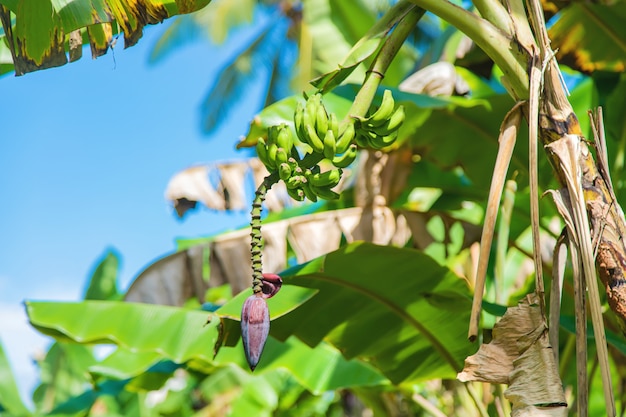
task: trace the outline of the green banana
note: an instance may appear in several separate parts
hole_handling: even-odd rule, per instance
[[[322,139],[318,135],[312,125],[309,123],[305,125],[306,138],[308,139],[308,144],[313,148],[314,152],[320,153],[324,153],[324,144]],[[307,118],[305,113],[305,124]]]
[[[307,178],[310,184],[319,187],[323,187],[330,188],[334,187],[338,184],[341,179],[342,174],[343,170],[338,168],[319,173],[309,175]]]
[[[265,165],[269,172],[270,171],[272,170],[271,165],[269,161],[268,152],[266,144],[264,138],[260,137],[259,136],[256,146],[257,155],[260,161]]]
[[[306,198],[313,202],[317,202],[318,199],[312,188],[308,182],[304,182],[301,187]]]
[[[372,126],[371,130],[375,132],[378,136],[387,136],[396,131],[400,128],[405,119],[405,113],[404,108],[401,104],[393,113],[387,121],[386,123],[378,127]]]
[[[280,164],[287,163],[288,159],[288,155],[282,147],[278,147],[277,149],[276,156],[275,160],[276,166],[280,166]]]
[[[333,131],[333,133],[337,139],[339,136],[339,122],[336,115],[334,113],[330,113],[329,118],[329,129]]]
[[[339,155],[332,159],[332,163],[335,167],[340,168],[344,168],[348,166],[356,159],[357,153],[357,146],[353,143],[344,154]]]
[[[396,139],[398,134],[396,130],[394,132],[386,136],[372,135],[369,142],[371,147],[375,149],[381,149],[391,145]]]
[[[305,137],[304,122],[304,118],[305,108],[303,102],[298,102],[296,109],[294,113],[294,124],[295,130],[297,135],[301,141],[306,142]]]
[[[293,189],[287,188],[288,195],[293,199],[300,202],[304,200],[304,195],[305,197],[303,190],[300,188],[295,188]]]
[[[278,167],[278,171],[280,179],[284,181],[288,181],[292,174],[292,169],[288,163],[281,163]]]
[[[339,198],[339,194],[325,187],[317,187],[311,184],[310,183],[310,187],[313,192],[319,197],[328,200],[332,200],[337,199]]]
[[[354,122],[350,122],[345,128],[341,134],[338,138],[336,142],[336,154],[343,154],[348,149],[355,137],[356,131]]]
[[[268,145],[272,143],[277,143],[278,126],[270,126],[268,129],[268,142],[267,140]]]
[[[386,122],[392,114],[394,110],[395,102],[392,95],[391,90],[385,90],[383,94],[383,98],[380,106],[373,114],[366,119],[367,122],[373,126],[379,126]]]
[[[271,172],[275,170],[277,165],[276,162],[276,156],[278,148],[276,144],[274,143],[269,143],[268,148],[268,161],[270,165],[271,169],[268,170]]]
[[[321,98],[321,95],[315,94],[308,98],[305,104],[304,118],[304,122],[305,126],[310,124],[315,127],[317,115],[317,110],[319,106]]]
[[[367,137],[367,132],[360,131],[356,133],[355,140],[355,141],[358,146],[362,148],[365,148],[370,147],[369,140],[368,135]]]
[[[329,128],[329,117],[324,106],[321,102],[317,105],[316,110],[315,129],[319,136],[324,135]]]
[[[279,148],[283,148],[287,154],[290,154],[294,144],[291,130],[289,128],[286,124],[281,124],[279,128],[278,132],[276,136],[276,142]]]
[[[294,175],[296,176],[292,176],[287,180],[286,185],[288,189],[295,189],[300,188],[302,184],[307,179],[302,175]]]
[[[330,159],[334,158],[336,151],[336,140],[332,130],[327,130],[323,140],[323,153],[325,158]]]

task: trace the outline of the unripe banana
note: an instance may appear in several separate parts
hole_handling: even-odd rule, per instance
[[[329,117],[324,106],[321,102],[316,108],[315,129],[319,137],[325,134],[329,128]]]
[[[353,122],[350,122],[343,131],[336,141],[336,154],[343,154],[349,147],[354,139],[356,134],[355,125]]]
[[[386,147],[392,145],[396,140],[398,136],[398,132],[397,130],[386,136],[382,136],[381,139],[382,144]]]
[[[301,172],[301,168],[299,166],[299,157],[298,160],[297,160],[292,157],[290,157],[287,162],[287,163],[290,167],[292,171],[292,172],[297,173],[297,170],[300,170]]]
[[[280,179],[284,181],[288,181],[292,174],[292,169],[288,163],[281,163],[278,167],[278,171]]]
[[[341,179],[342,174],[343,170],[338,168],[336,169],[332,169],[322,173],[313,174],[307,177],[310,184],[316,187],[321,187],[330,188],[334,187],[338,184]]]
[[[321,95],[315,94],[308,98],[305,105],[304,118],[305,125],[313,123],[312,127],[314,127],[316,121],[317,115],[317,109],[320,104],[321,100]]]
[[[396,139],[398,134],[396,130],[394,132],[386,136],[379,136],[377,135],[373,136],[370,142],[371,147],[375,149],[381,149],[391,145]]]
[[[318,199],[317,196],[312,189],[309,183],[305,182],[304,184],[303,182],[302,187],[301,187],[306,198],[310,200],[312,202],[317,202]]]
[[[331,200],[338,199],[340,195],[326,187],[317,187],[311,184],[310,187],[313,192],[319,197],[327,200]]]
[[[311,124],[305,124],[305,130],[309,145],[313,148],[314,152],[320,153],[324,153],[324,144],[322,139],[320,139],[315,130]],[[307,118],[305,114],[305,122]]]
[[[277,166],[276,160],[276,156],[278,148],[276,144],[271,142],[268,146],[268,161],[270,165],[270,167],[268,167],[270,172],[275,170]]]
[[[339,155],[332,159],[332,163],[335,167],[340,168],[344,168],[348,166],[356,159],[357,153],[357,146],[353,143],[343,155]]]
[[[294,175],[296,176],[292,176],[287,180],[286,185],[288,189],[295,189],[300,188],[303,183],[306,179],[304,176],[300,175]]]
[[[284,124],[281,124],[276,137],[276,142],[279,148],[283,148],[288,155],[290,154],[293,147],[293,140],[292,133],[288,126]]]
[[[268,129],[268,139],[267,141],[268,145],[273,143],[277,143],[278,127],[279,126],[270,126]]]
[[[262,137],[259,137],[256,146],[257,155],[260,161],[265,165],[269,172],[272,170],[270,162],[269,164],[268,152],[267,147],[265,141]]]
[[[387,136],[397,131],[401,126],[405,119],[404,107],[401,104],[393,113],[386,123],[378,127],[372,127],[372,129],[377,135],[382,136]]]
[[[366,148],[370,146],[368,137],[367,137],[365,132],[362,131],[358,131],[355,137],[355,141],[358,146],[362,148]]]
[[[392,114],[394,109],[395,103],[392,95],[391,90],[385,90],[383,94],[383,98],[380,106],[371,116],[367,118],[367,122],[375,126],[379,126],[386,122]]]
[[[295,188],[293,189],[287,188],[288,195],[293,199],[297,201],[303,201],[305,196],[303,190],[300,188]]]
[[[297,135],[301,141],[305,142],[304,118],[305,108],[303,102],[298,102],[296,109],[294,113],[294,124],[295,130]]]
[[[330,159],[334,158],[336,151],[336,140],[332,130],[327,130],[323,142],[323,153],[325,158]]]
[[[333,131],[333,134],[335,135],[335,139],[339,137],[339,122],[336,115],[334,113],[330,113],[329,118],[329,129]]]
[[[288,156],[285,151],[282,147],[278,147],[277,150],[276,154],[275,161],[277,167],[284,163],[287,163],[288,159]]]

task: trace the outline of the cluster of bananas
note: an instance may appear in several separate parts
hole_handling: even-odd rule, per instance
[[[294,114],[294,124],[296,132],[300,140],[310,154],[318,154],[331,161],[336,168],[344,168],[348,166],[356,159],[357,149],[352,143],[355,137],[355,127],[353,122],[347,123],[340,132],[338,119],[334,113],[328,113],[321,100],[321,94],[317,93],[309,97],[305,104],[299,103]]]
[[[385,90],[380,107],[372,113],[365,117],[359,117],[355,118],[356,123],[356,134],[355,141],[358,146],[376,149],[382,149],[394,143],[398,135],[398,131],[404,121],[405,117],[404,107],[401,105],[395,108],[395,104],[392,94],[390,90]]]
[[[340,195],[331,190],[340,182],[343,171],[340,166],[321,173],[317,164],[322,158],[312,153],[301,158],[296,148],[292,131],[287,124],[269,127],[267,141],[263,138],[259,138],[256,147],[257,153],[259,158],[270,172],[277,172],[281,180],[285,182],[290,197],[298,201],[303,201],[305,197],[314,202],[319,198],[328,199],[337,199]],[[354,152],[356,153],[356,146]]]
[[[297,137],[296,139],[287,123],[269,127],[267,139],[259,138],[256,147],[258,156],[270,172],[276,172],[285,183],[290,196],[299,202],[305,198],[316,202],[318,198],[335,199],[340,196],[331,189],[339,183],[344,168],[350,165],[357,157],[357,146],[379,149],[389,146],[396,140],[399,129],[405,118],[403,105],[395,109],[395,103],[390,90],[385,90],[380,107],[365,117],[354,117],[340,127],[336,115],[327,111],[323,103],[321,93],[313,94],[303,103],[299,103],[294,113],[294,125]],[[329,160],[335,168],[321,173],[318,164],[323,158]],[[295,145],[296,141],[305,151],[305,155],[302,159]]]

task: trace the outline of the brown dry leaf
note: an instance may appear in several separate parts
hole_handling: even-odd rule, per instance
[[[371,242],[376,244],[385,245],[389,243],[395,234],[396,226],[396,220],[393,212],[389,207],[376,204],[372,206],[368,206],[363,209],[359,222],[351,232],[351,236],[353,240],[361,240]]]
[[[426,94],[432,96],[450,96],[454,94],[463,95],[469,93],[469,86],[461,77],[457,75],[455,67],[451,63],[442,61],[431,64],[414,73],[402,82],[398,88],[401,91],[416,94]]]
[[[477,353],[466,359],[464,369],[456,377],[463,382],[474,381],[502,384],[509,384],[509,388],[505,391],[505,396],[513,405],[512,416],[567,416],[567,408],[565,398],[553,352],[548,339],[548,331],[540,309],[538,296],[534,292],[519,303],[517,307],[511,307],[493,328],[493,339],[490,343],[481,345]]]
[[[337,249],[340,245],[342,236],[349,242],[363,238],[383,245],[396,244],[403,247],[409,239],[424,244],[434,241],[424,227],[429,217],[425,214],[403,211],[395,212],[388,207],[378,206],[375,211],[358,207],[312,214],[264,224],[262,230],[264,241],[263,256],[264,272],[280,272],[287,266],[287,244],[291,245],[299,262],[305,262]],[[130,301],[182,306],[188,298],[195,297],[202,303],[208,288],[229,283],[234,294],[249,288],[251,281],[250,239],[249,228],[218,235],[211,242],[196,246],[164,257],[149,267],[136,278],[127,293],[126,300]],[[461,222],[470,241],[475,242],[479,235],[479,229],[475,226]],[[202,265],[208,249],[209,255],[210,277],[203,277]]]
[[[341,230],[338,226],[335,212],[324,212],[297,219],[291,223],[288,230],[288,236],[289,242],[295,253],[298,263],[302,263],[314,258],[321,256],[338,248],[341,240]]]
[[[248,164],[234,163],[219,165],[217,168],[220,174],[220,188],[225,197],[226,203],[226,208],[230,210],[244,210],[248,207],[244,184],[249,168]]]
[[[268,174],[263,164],[256,158],[238,161],[194,166],[179,172],[170,179],[165,192],[165,198],[173,204],[178,216],[182,218],[188,210],[196,208],[198,202],[212,210],[244,210],[248,208],[248,202],[252,200],[252,196],[248,196],[246,191],[257,187]],[[265,207],[270,211],[280,211],[285,207],[294,204],[287,194],[284,184],[280,182],[273,186],[271,192],[266,195]],[[213,184],[211,179],[215,180]]]
[[[201,202],[208,208],[216,210],[224,210],[226,206],[223,193],[219,193],[212,185],[209,181],[210,166],[196,166],[185,169],[172,177],[168,184],[165,193],[166,200],[173,202],[175,208],[179,217],[182,217],[188,209],[195,208],[197,202]]]
[[[243,230],[232,234],[228,233],[211,243],[211,259],[215,258],[220,267],[220,277],[226,282],[230,283],[233,294],[236,294],[244,289],[249,285],[251,273],[250,244],[250,238],[248,230]],[[211,273],[210,282],[216,277],[212,267]]]
[[[134,281],[125,295],[125,301],[176,306],[181,306],[190,298],[196,296],[203,302],[205,292],[208,287],[207,283],[203,278],[203,252],[208,249],[207,245],[199,245],[161,258],[146,268]]]
[[[273,186],[271,191],[266,194],[266,198],[264,204],[268,211],[279,211],[289,204],[285,204],[285,198],[290,201],[291,201],[288,195],[286,195],[286,190],[283,182],[279,182]],[[262,183],[264,179],[269,174],[263,163],[257,158],[252,158],[247,161],[252,171],[253,183],[257,186]]]

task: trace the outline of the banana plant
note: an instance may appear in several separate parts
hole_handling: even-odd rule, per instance
[[[387,346],[389,341],[372,341],[363,318],[386,324],[378,315],[363,309],[360,315],[333,322],[340,314],[301,333],[291,321],[311,310],[322,318],[320,304],[333,299],[331,282],[350,286],[367,283],[383,293],[382,283],[402,288],[401,282],[373,282],[382,272],[375,277],[362,270],[361,281],[339,277],[332,266],[350,258],[354,265],[387,250],[378,248],[355,260],[345,251],[295,267],[295,277],[290,269],[281,274],[281,292],[270,300],[266,296],[277,287],[278,279],[269,277],[260,260],[263,252],[261,231],[262,205],[269,188],[281,182],[294,200],[329,200],[323,208],[349,203],[369,211],[372,219],[388,219],[392,208],[422,208],[428,219],[423,224],[433,241],[422,243],[416,238],[410,243],[444,265],[452,258],[469,260],[471,266],[456,272],[469,279],[474,295],[470,321],[469,339],[480,338],[479,322],[487,323],[486,310],[502,316],[502,309],[483,301],[483,292],[497,292],[507,281],[505,259],[514,251],[533,261],[527,272],[518,258],[511,262],[526,280],[517,293],[509,290],[501,303],[512,304],[510,297],[524,298],[526,302],[511,308],[498,325],[494,326],[492,343],[483,344],[476,355],[470,358],[462,378],[511,385],[507,391],[499,391],[500,413],[505,396],[513,399],[513,413],[548,405],[556,415],[568,412],[551,349],[563,343],[558,339],[559,309],[570,301],[576,327],[564,359],[570,360],[575,349],[577,372],[576,404],[579,415],[588,415],[586,306],[582,295],[587,287],[594,335],[603,390],[605,415],[616,415],[605,337],[616,342],[603,324],[600,296],[594,283],[594,254],[614,318],[604,317],[610,324],[624,322],[620,259],[624,259],[623,217],[609,173],[608,144],[600,112],[588,123],[579,122],[574,99],[568,100],[556,60],[574,58],[576,67],[586,72],[596,68],[618,70],[624,66],[623,47],[590,55],[593,43],[585,41],[575,50],[568,41],[582,30],[575,18],[585,12],[606,17],[599,26],[620,33],[624,26],[618,22],[624,5],[565,5],[560,11],[555,3],[530,1],[525,8],[523,2],[476,1],[472,12],[441,0],[398,1],[339,59],[312,81],[313,91],[307,91],[286,110],[285,122],[255,120],[245,144],[254,146],[268,173],[258,189],[252,207],[252,233],[250,259],[255,314],[238,312],[250,294],[241,295],[234,311],[222,310],[226,341],[218,345],[227,350],[235,342],[228,337],[240,334],[231,320],[241,320],[242,332],[255,339],[254,366],[260,372],[265,361],[274,359],[275,339],[286,342],[293,333],[312,346],[326,337],[349,355],[368,357]],[[431,52],[488,76],[489,82],[460,69],[474,97],[439,100],[405,96],[386,83],[396,54],[422,21],[431,18],[427,10],[458,30],[447,28]],[[379,177],[360,173],[369,194],[362,198],[334,191],[361,148],[361,164],[381,173],[388,160],[403,161],[422,175],[435,172],[437,178],[412,177],[395,169],[394,174],[410,185],[411,193],[400,192]],[[546,222],[556,210],[562,216],[573,261],[572,297],[558,295],[567,289],[559,262],[547,262],[539,238],[567,242]],[[478,262],[471,254],[470,243],[452,239],[464,219],[460,209],[488,196],[488,203],[471,222],[484,226]],[[506,210],[519,210],[501,218],[500,241],[513,240],[513,248],[498,246],[495,277],[486,277],[500,198],[506,183],[509,195]],[[43,318],[34,310],[47,306],[32,305],[31,318],[44,331],[74,340],[111,340],[108,334],[87,335],[79,329],[57,329]],[[526,372],[540,361],[552,379],[544,379],[546,397],[530,398],[522,395],[534,381]],[[428,339],[447,360],[445,371],[437,374],[440,379],[460,370],[460,364],[432,334]],[[425,293],[418,299],[445,312],[446,301],[463,306],[451,293]],[[534,336],[513,348],[507,336],[520,340],[519,329],[526,329],[508,319],[522,315],[537,325],[525,330]],[[401,388],[405,375],[398,374],[384,356],[373,361],[380,372]],[[548,336],[543,271],[550,266],[554,272]],[[205,369],[215,365],[203,356],[191,359],[168,353],[174,361]],[[528,121],[529,145],[526,151],[514,146],[524,116]],[[327,294],[322,298],[305,291],[287,308],[273,305],[289,298],[297,287]],[[539,191],[553,186],[554,206],[540,208]],[[345,113],[328,109],[333,94],[351,102]],[[470,383],[467,389],[481,416],[491,412],[483,402]],[[491,369],[490,352],[503,346],[505,365]],[[394,311],[418,328],[428,329],[404,306]],[[487,164],[480,162],[483,150],[489,150],[497,167],[492,174],[485,174]],[[443,184],[450,179],[461,193],[456,199],[445,195]],[[542,140],[548,153],[543,165],[538,163],[537,137]],[[462,35],[468,36],[481,51],[461,49]],[[406,245],[409,240],[389,232],[386,243]],[[423,407],[428,407],[422,391],[414,389],[408,393]],[[620,102],[620,94],[606,94],[614,115]],[[618,171],[623,167],[623,143],[616,141]],[[515,168],[520,177],[505,183],[508,166]],[[404,354],[402,339],[389,355],[392,359]],[[611,78],[617,92],[622,91],[623,77],[616,75]],[[517,183],[530,185],[512,202]],[[359,348],[341,344],[352,337],[363,342]],[[597,163],[583,138],[593,138]],[[543,17],[557,12],[548,32]],[[472,115],[487,113],[495,120],[472,119]],[[603,81],[591,76],[586,85],[601,86]],[[312,8],[303,7],[304,19],[314,16]],[[259,356],[265,333],[268,339],[264,354]],[[383,231],[371,221],[372,236]],[[533,220],[514,224],[515,215]],[[339,235],[339,242],[349,237],[345,227]],[[436,131],[431,140],[424,139],[424,133]],[[269,318],[275,318],[271,329],[267,329]],[[346,251],[358,251],[356,246],[347,246]],[[432,215],[443,210],[448,216]],[[430,262],[421,257],[421,267]],[[390,298],[404,301],[401,294]],[[582,82],[573,94],[586,86]],[[366,294],[377,293],[361,287]],[[447,169],[457,169],[450,177]]]

